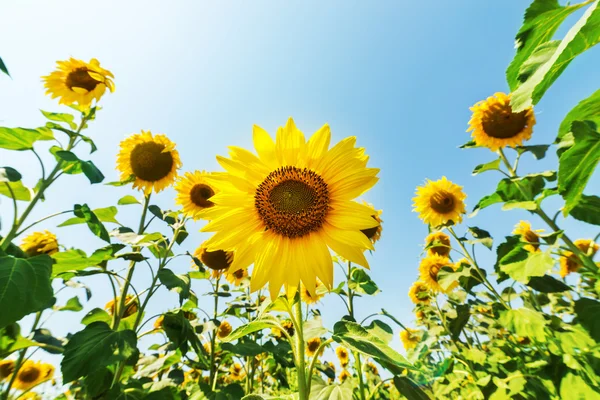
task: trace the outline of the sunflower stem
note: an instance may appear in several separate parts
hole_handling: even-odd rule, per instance
[[[213,333],[211,337],[211,344],[210,349],[211,355],[210,376],[210,380],[212,387],[213,392],[216,387],[217,375],[217,371],[215,363],[216,355],[216,343],[217,329]],[[218,313],[218,302],[219,296],[217,296],[218,290],[219,290],[220,276],[216,280],[214,290],[214,302],[213,319],[216,320]]]
[[[303,323],[302,302],[299,297],[294,306],[294,310],[295,318],[291,318],[296,324],[295,328],[296,334],[296,363],[298,378],[299,400],[308,400],[309,391],[308,387],[309,383],[306,378],[305,349],[303,330]]]
[[[353,300],[354,298],[353,292],[351,288],[351,282],[352,266],[351,261],[348,261],[347,266],[347,278],[348,300],[348,311],[350,316],[353,321],[355,321]],[[366,392],[363,374],[362,371],[362,364],[360,354],[357,352],[353,352],[357,366],[356,370],[359,380],[359,391],[361,400],[366,400]]]

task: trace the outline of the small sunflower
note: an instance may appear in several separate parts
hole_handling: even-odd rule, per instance
[[[462,216],[466,211],[464,200],[467,196],[463,192],[461,187],[448,180],[445,176],[441,180],[435,181],[428,180],[424,186],[417,187],[416,192],[416,197],[413,198],[414,204],[414,211],[419,213],[419,218],[425,223],[435,227],[445,224],[454,224],[462,222]]]
[[[121,180],[125,181],[134,176],[133,187],[143,190],[146,195],[151,193],[153,189],[157,193],[174,183],[177,177],[177,171],[181,166],[180,156],[173,143],[164,134],[157,134],[153,136],[151,131],[143,131],[138,134],[134,134],[124,140],[120,144],[120,151],[117,157],[117,168],[121,173]]]
[[[450,287],[445,290],[438,284],[438,273],[442,268],[447,266],[455,269],[456,267],[448,258],[437,255],[432,255],[425,258],[421,261],[419,269],[420,271],[420,280],[424,283],[433,291],[447,293],[453,290],[458,285],[455,281]]]
[[[321,344],[321,339],[318,337],[310,339],[306,341],[306,354],[310,357],[311,357],[315,356],[317,351],[319,348]],[[322,348],[318,355],[320,356],[323,354],[323,350]]]
[[[229,269],[233,261],[234,257],[233,252],[220,250],[209,251],[207,250],[206,241],[199,246],[194,253],[194,257],[195,257],[201,261],[203,265],[214,271],[223,271]]]
[[[203,210],[213,207],[215,205],[209,199],[219,191],[207,178],[212,174],[202,171],[195,171],[193,172],[186,172],[183,177],[179,177],[175,187],[177,193],[175,202],[183,207],[183,213],[195,220],[199,218],[198,213]]]
[[[229,376],[232,380],[237,381],[243,380],[245,377],[245,373],[241,364],[237,363],[235,363],[230,367],[229,372]]]
[[[485,100],[477,103],[470,109],[473,113],[467,132],[472,131],[472,137],[478,146],[488,147],[490,150],[495,151],[507,146],[512,147],[521,146],[523,142],[530,139],[532,135],[532,129],[536,122],[532,106],[518,113],[514,113],[510,104],[510,94],[500,93],[495,93],[494,96],[490,96]]]
[[[434,232],[427,236],[425,240],[426,246],[429,255],[436,254],[441,256],[448,257],[450,253],[451,248],[451,244],[450,237],[446,234],[440,231],[441,232]]]
[[[138,311],[139,306],[137,298],[133,295],[127,295],[125,301],[125,311],[123,314],[123,318],[126,318],[134,314]],[[105,309],[109,315],[114,315],[115,309],[114,298],[105,304]],[[119,298],[117,298],[117,303],[119,302]]]
[[[313,304],[318,302],[324,295],[327,291],[327,288],[318,279],[314,295],[309,292],[304,285],[301,285],[300,292],[302,301],[307,304]]]
[[[211,352],[211,343],[209,342],[207,342],[203,344],[203,347],[206,353],[210,354]]]
[[[349,363],[349,354],[348,350],[344,347],[340,346],[338,346],[335,351],[335,352],[342,367],[346,367]]]
[[[281,325],[290,337],[294,336],[295,330],[293,323],[291,320],[286,320],[281,323]],[[283,337],[283,334],[280,329],[276,328],[271,328],[271,333],[278,339]]]
[[[424,319],[426,315],[424,311],[423,310],[419,310],[415,312],[415,316],[418,322],[420,322]]]
[[[154,329],[162,329],[163,327],[164,319],[164,315],[161,315],[155,320],[154,325]],[[189,311],[183,311],[183,314],[185,318],[189,321],[193,321],[193,320],[197,319],[197,315],[193,312]]]
[[[105,92],[107,87],[113,93],[115,88],[113,81],[114,75],[108,70],[100,67],[100,62],[96,59],[91,59],[89,63],[72,58],[68,60],[56,62],[58,69],[52,72],[47,76],[43,76],[44,86],[47,89],[46,94],[53,98],[60,97],[59,104],[70,105],[76,103],[84,107],[90,106],[93,100],[99,101]]]
[[[378,369],[376,365],[373,363],[374,362],[368,361],[365,366],[365,369],[370,373],[374,375],[379,375]]]
[[[226,278],[228,282],[237,286],[238,286],[242,283],[244,279],[248,277],[248,273],[247,269],[240,269],[232,273],[228,273],[226,274]]]
[[[5,360],[0,360],[0,382],[8,377],[13,373],[15,365],[14,360],[4,359]]]
[[[420,340],[419,333],[419,331],[408,328],[408,329],[404,330],[400,332],[400,338],[402,342],[405,349],[406,350],[412,349],[412,348],[416,347]]]
[[[382,214],[382,210],[375,210],[374,205],[364,202],[362,203],[371,209],[374,213],[370,216],[377,221],[378,225],[374,227],[360,230],[361,232],[367,236],[367,237],[373,244],[380,240],[383,228],[382,227],[383,221],[380,216]]]
[[[222,339],[228,336],[232,331],[233,330],[231,325],[228,321],[224,320],[220,324],[217,330],[217,337],[221,339]]]
[[[340,382],[344,382],[349,378],[351,377],[351,374],[345,369],[343,369],[340,373],[339,378]]]
[[[50,380],[54,374],[54,367],[50,364],[44,364],[40,362],[35,362],[31,360],[26,360],[21,366],[14,382],[14,387],[22,391],[26,391],[38,385],[43,382]]]
[[[27,255],[31,257],[43,254],[51,255],[58,252],[58,244],[56,236],[47,230],[40,232],[35,232],[25,237],[20,247]]]
[[[37,393],[33,392],[28,392],[18,397],[19,400],[43,400],[41,396]]]
[[[423,282],[417,280],[411,287],[408,294],[411,301],[415,304],[429,304],[431,298],[429,286]]]
[[[560,269],[559,273],[562,278],[564,278],[572,272],[576,272],[581,266],[581,261],[573,252],[569,251],[564,251],[559,259]],[[595,255],[598,250],[599,250],[600,246],[592,240],[586,239],[579,239],[574,242],[575,246],[585,254],[591,258]]]
[[[540,238],[538,234],[544,230],[531,230],[531,224],[527,221],[522,220],[514,227],[513,234],[521,236],[521,241],[527,243],[523,248],[528,251],[533,253],[539,251],[540,243]]]

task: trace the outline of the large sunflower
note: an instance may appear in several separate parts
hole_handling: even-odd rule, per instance
[[[540,238],[538,234],[544,230],[531,230],[531,224],[527,221],[521,221],[514,227],[513,234],[521,236],[521,242],[527,243],[522,247],[526,250],[530,252],[535,252],[539,251],[540,243]]]
[[[355,137],[346,138],[329,150],[330,130],[327,124],[306,141],[302,132],[296,128],[293,120],[289,119],[285,127],[279,128],[275,142],[263,128],[254,127],[254,145],[258,156],[242,148],[230,147],[230,158],[217,157],[218,162],[227,170],[229,176],[215,182],[220,192],[210,199],[216,205],[200,215],[211,221],[201,231],[216,233],[207,241],[208,250],[235,250],[236,255],[229,273],[254,264],[250,290],[255,291],[268,284],[272,298],[277,297],[283,285],[297,288],[301,281],[312,295],[315,291],[317,277],[330,289],[333,284],[333,265],[329,249],[355,263],[368,268],[368,263],[363,253],[367,249],[373,249],[372,243],[360,230],[376,227],[379,223],[372,217],[373,209],[352,200],[372,187],[377,181],[378,169],[366,167],[368,159],[363,148],[355,148]]]
[[[108,70],[100,67],[100,62],[96,59],[91,59],[89,63],[72,58],[68,60],[56,62],[58,69],[54,71],[47,76],[43,76],[44,86],[47,90],[46,93],[53,98],[60,97],[59,104],[70,105],[76,103],[85,107],[90,105],[94,99],[99,102],[107,87],[112,93],[115,88],[113,81],[114,75]]]
[[[42,232],[35,232],[24,238],[20,247],[30,257],[44,254],[51,255],[58,252],[58,244],[56,235],[46,230]]]
[[[125,181],[134,176],[133,187],[141,189],[148,195],[153,189],[157,193],[171,185],[177,179],[177,170],[182,166],[178,152],[175,148],[175,144],[162,134],[157,134],[153,136],[151,132],[142,130],[140,134],[134,134],[124,140],[120,144],[120,151],[117,157],[117,168],[121,173],[121,180]]]
[[[494,151],[507,146],[514,147],[522,145],[523,141],[531,139],[532,129],[536,122],[532,106],[518,113],[514,113],[510,104],[510,95],[503,93],[495,93],[494,96],[490,96],[485,100],[477,103],[471,109],[473,114],[467,131],[473,131],[472,136],[477,145],[487,147]]]
[[[572,272],[578,271],[582,264],[581,260],[571,251],[564,251],[559,259],[560,269],[559,273],[562,278],[564,278]],[[591,258],[595,255],[600,248],[600,246],[592,240],[588,239],[579,239],[574,242],[575,246],[585,254]]]
[[[467,196],[462,190],[462,187],[457,185],[450,181],[444,176],[441,180],[435,181],[428,180],[424,186],[417,186],[416,195],[413,199],[414,203],[414,211],[419,213],[419,217],[424,223],[429,224],[435,227],[445,224],[454,224],[462,222],[462,216],[466,211],[464,200]]]
[[[198,219],[198,213],[203,210],[215,206],[210,199],[217,191],[206,179],[210,174],[203,171],[195,171],[193,172],[186,172],[184,176],[180,177],[175,186],[177,193],[175,202],[183,207],[183,213],[194,219]]]
[[[50,364],[44,364],[39,362],[35,362],[31,360],[27,360],[22,365],[18,372],[14,383],[14,387],[22,391],[26,391],[52,378],[54,374],[54,367]]]
[[[438,284],[438,275],[441,269],[446,266],[456,270],[456,266],[450,262],[448,258],[434,254],[427,257],[422,260],[419,268],[421,281],[425,283],[432,291],[447,293],[453,290],[457,285],[456,281],[445,290]]]

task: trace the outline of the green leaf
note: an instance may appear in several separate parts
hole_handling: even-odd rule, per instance
[[[84,173],[92,185],[104,181],[104,176],[100,170],[95,165],[92,161],[85,161],[80,159],[72,152],[63,150],[56,146],[53,146],[50,150],[55,156],[56,160],[61,162],[61,168],[65,173],[73,175],[77,174]]]
[[[554,265],[554,259],[546,252],[529,253],[524,248],[520,248],[512,252],[500,262],[500,269],[507,274],[513,279],[517,281],[525,284],[529,282],[531,277],[541,277],[551,270]],[[526,259],[521,259],[525,252]]]
[[[600,159],[600,133],[595,130],[589,123],[577,121],[573,121],[572,127],[575,143],[573,146],[561,154],[559,163],[558,182],[559,191],[565,200],[565,204],[563,211],[565,216],[577,205],[582,196],[586,185]]]
[[[11,167],[0,167],[0,183],[7,182],[15,182],[20,181],[22,177],[20,173],[15,169]]]
[[[393,331],[391,327],[382,321],[378,320],[373,320],[368,326],[364,327],[368,332],[374,335],[386,343],[389,343],[393,338]]]
[[[475,227],[468,227],[468,232],[472,235],[475,240],[469,240],[468,242],[472,244],[476,243],[480,243],[487,247],[487,248],[491,250],[493,245],[493,239],[488,231],[479,228],[474,226]]]
[[[505,202],[523,202],[530,201],[542,191],[545,185],[545,181],[543,175],[534,175],[514,179],[504,178],[498,184],[495,193],[482,198],[475,207],[471,215],[472,216],[482,209],[494,204]]]
[[[158,278],[162,284],[166,286],[170,290],[174,291],[179,294],[180,300],[180,306],[183,302],[183,300],[189,298],[190,294],[191,284],[190,278],[188,274],[178,275],[174,274],[171,270],[166,268],[163,268],[158,271]]]
[[[42,348],[47,352],[51,354],[62,354],[64,351],[64,344],[66,340],[57,338],[53,336],[51,332],[47,329],[36,329],[33,333],[32,339]]]
[[[91,211],[95,214],[99,221],[112,223],[119,224],[119,223],[115,218],[119,210],[114,205],[109,207],[95,209]],[[74,217],[69,219],[58,225],[58,227],[62,227],[71,225],[82,224],[87,222],[85,218],[78,217]]]
[[[522,65],[529,57],[539,45],[551,40],[561,23],[573,12],[581,7],[581,5],[568,6],[566,7],[560,6],[558,0],[534,0],[525,13],[523,24],[516,36],[515,41],[516,41],[517,53],[507,69],[506,73],[507,81],[512,92],[519,84],[518,76]]]
[[[40,346],[37,342],[24,337],[19,336],[16,340],[12,342],[9,346],[5,347],[4,346],[0,347],[0,359],[4,359],[14,352],[31,347]]]
[[[227,337],[222,339],[222,342],[230,342],[243,337],[249,334],[269,328],[277,327],[277,319],[271,316],[267,316],[260,319],[254,320],[237,328]]]
[[[1,71],[5,74],[10,77],[10,75],[6,66],[1,57],[0,60],[0,71]]]
[[[521,241],[520,236],[515,235],[513,236],[507,236],[505,241],[498,246],[496,250],[497,256],[497,260],[494,266],[494,269],[498,277],[497,282],[499,283],[510,278],[507,274],[501,270],[500,265],[503,259],[508,256],[505,263],[509,263],[525,259],[528,255],[523,248],[523,244]],[[513,257],[513,253],[519,256],[516,258]]]
[[[42,113],[48,120],[67,123],[72,130],[73,130],[77,129],[77,125],[74,121],[74,116],[70,114],[66,113],[55,113],[49,112],[42,110],[40,110]]]
[[[377,285],[363,269],[358,268],[354,268],[351,274],[351,278],[349,282],[349,287],[353,290],[360,294],[375,295],[380,291]]]
[[[562,378],[560,385],[560,396],[562,399],[577,400],[600,400],[600,393],[596,390],[588,385],[586,381],[581,377],[570,372]]]
[[[80,162],[83,173],[87,177],[91,184],[101,183],[104,179],[104,175],[102,173],[95,165],[92,161],[85,161],[81,160]]]
[[[519,154],[523,154],[527,152],[528,152],[532,153],[537,160],[541,160],[545,157],[546,153],[550,146],[548,145],[531,145],[529,146],[520,146],[516,148],[516,149]]]
[[[246,357],[253,357],[265,352],[263,347],[257,343],[252,341],[246,342],[239,342],[234,345],[230,343],[223,343],[220,347],[224,350],[232,353],[238,355]]]
[[[320,316],[315,317],[315,318],[305,321],[303,325],[304,339],[307,340],[312,339],[318,337],[322,337],[328,333],[328,330],[324,327]]]
[[[83,376],[86,376],[99,369],[113,364],[120,361],[124,361],[138,354],[137,345],[137,337],[134,331],[130,330],[113,331],[105,322],[98,321],[90,324],[81,331],[74,334],[65,347],[64,357],[61,363],[61,367],[64,384],[73,381]]]
[[[43,310],[51,306],[55,300],[50,278],[52,267],[52,260],[47,254],[25,259],[20,259],[9,256],[0,257],[0,311],[0,328],[17,321],[29,314]]]
[[[121,249],[123,245],[112,245],[97,249],[89,258],[83,250],[74,249],[56,253],[51,256],[55,262],[52,271],[52,277],[55,277],[68,271],[79,271],[87,268],[101,265],[104,262],[115,258],[115,253]]]
[[[140,204],[141,204],[134,196],[130,195],[127,195],[119,199],[117,204],[120,205]]]
[[[456,318],[448,318],[448,328],[453,339],[457,341],[463,329],[467,324],[470,317],[470,309],[469,305],[464,304],[460,304],[456,306],[456,310],[457,314]]]
[[[576,219],[585,222],[596,225],[600,225],[600,197],[594,196],[581,195],[581,197],[575,206],[571,210],[569,214]]]
[[[182,354],[186,354],[189,350],[188,342],[190,343],[195,350],[197,356],[201,357],[203,353],[200,341],[189,321],[185,317],[183,311],[180,310],[176,313],[170,312],[163,314],[164,319],[162,325],[164,332],[172,343],[174,347],[181,350]],[[207,360],[201,360],[199,361],[205,363]]]
[[[596,342],[600,342],[600,318],[598,318],[600,311],[600,302],[587,298],[581,298],[576,300],[574,309],[580,324],[589,332]]]
[[[353,387],[350,378],[341,384],[333,384],[329,385],[319,376],[315,374],[312,378],[309,400],[344,400],[353,398]]]
[[[31,190],[23,185],[22,181],[17,181],[15,182],[0,182],[0,194],[12,199],[14,194],[16,200],[21,201],[31,201]]]
[[[563,282],[556,279],[549,275],[545,275],[540,277],[532,277],[526,285],[530,287],[537,291],[544,293],[558,293],[566,291],[571,290],[571,288]]]
[[[105,323],[110,324],[113,318],[104,310],[99,308],[95,308],[88,312],[80,322],[84,325],[88,325],[94,322],[100,321]]]
[[[526,337],[539,342],[544,342],[547,340],[545,330],[546,322],[542,314],[530,309],[524,308],[517,309],[513,309],[500,312],[499,323],[504,327],[518,336],[522,337]]]
[[[501,160],[500,158],[499,158],[495,160],[484,164],[477,165],[474,169],[472,173],[474,175],[476,175],[486,171],[494,170],[498,170],[500,166]]]
[[[91,210],[87,204],[80,205],[75,203],[74,208],[74,214],[78,217],[84,219],[88,226],[91,232],[101,239],[109,243],[110,243],[110,239],[107,231],[103,224],[100,221],[96,214]]]
[[[552,40],[539,45],[525,62],[521,66],[518,78],[520,82],[524,82],[539,68],[544,64],[549,61],[556,51],[561,42],[558,40]]]
[[[405,396],[409,400],[431,400],[431,397],[428,396],[426,392],[423,391],[419,385],[414,382],[409,378],[405,376],[396,376],[393,380],[395,386],[401,395]]]
[[[562,73],[573,59],[578,55],[597,44],[600,40],[600,11],[597,7],[599,2],[595,1],[589,7],[580,19],[567,33],[547,62],[542,65],[522,84],[512,93],[511,102],[514,111],[519,112],[535,104],[537,104],[547,90],[552,84]]]
[[[576,121],[592,121],[596,126],[600,124],[600,90],[598,90],[589,97],[583,100],[568,113],[561,123],[558,131],[557,142],[560,142],[563,137],[568,133],[571,132],[572,123]]]
[[[64,306],[61,306],[55,307],[55,310],[60,311],[80,311],[84,308],[83,307],[80,302],[78,296],[73,296],[75,297],[70,298]]]
[[[45,127],[36,128],[36,129],[0,127],[0,148],[11,150],[28,150],[33,149],[33,145],[36,141],[53,140],[54,136],[51,130]]]

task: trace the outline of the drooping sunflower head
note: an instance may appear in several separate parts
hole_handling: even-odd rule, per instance
[[[465,202],[466,194],[462,191],[462,187],[455,184],[447,179],[445,176],[441,180],[435,181],[428,180],[424,186],[417,187],[416,192],[416,196],[413,200],[414,211],[419,213],[419,217],[423,222],[432,226],[437,227],[446,224],[454,224],[462,222],[462,215],[466,213]]]
[[[559,259],[560,268],[559,273],[562,278],[565,278],[570,273],[578,271],[582,264],[582,261],[573,252],[569,251],[564,251]],[[588,239],[579,239],[574,242],[576,247],[589,257],[592,258],[596,254],[600,247],[599,245],[592,240]]]
[[[368,361],[365,366],[366,371],[374,375],[379,375],[377,366],[371,361]]]
[[[209,251],[207,246],[207,242],[203,242],[194,252],[194,256],[201,261],[203,265],[214,271],[221,272],[229,269],[232,264],[234,257],[233,251],[226,251],[217,249],[215,250]]]
[[[441,256],[448,257],[450,253],[451,247],[450,237],[443,232],[439,231],[430,234],[426,237],[425,242],[426,246],[429,255],[436,254]]]
[[[182,166],[179,154],[175,148],[175,144],[162,134],[153,135],[150,131],[142,131],[138,134],[134,134],[124,140],[120,144],[120,149],[117,159],[117,168],[121,173],[121,180],[125,181],[134,176],[133,187],[142,190],[146,195],[154,190],[156,194],[174,183],[177,177],[177,170]]]
[[[229,376],[232,380],[236,381],[243,380],[245,377],[245,373],[243,368],[242,365],[236,362],[230,367],[229,372]]]
[[[0,382],[8,377],[13,373],[15,365],[14,360],[6,359],[2,360],[0,360]]]
[[[364,229],[360,231],[366,235],[369,240],[373,243],[375,243],[380,240],[383,228],[382,227],[383,220],[381,218],[382,210],[376,210],[372,204],[367,203],[363,201],[363,204],[367,206],[373,210],[372,218],[374,218],[378,223],[378,225],[372,228]]]
[[[420,340],[419,331],[408,328],[406,330],[402,330],[400,333],[400,338],[402,342],[405,349],[406,350],[412,349],[412,348],[416,347]]]
[[[422,260],[419,268],[420,276],[420,280],[424,283],[434,292],[440,292],[447,293],[453,290],[457,285],[456,281],[446,289],[443,289],[438,282],[438,275],[441,269],[447,266],[455,269],[456,267],[448,258],[433,254],[427,257]]]
[[[339,346],[338,346],[335,351],[337,357],[342,367],[346,367],[348,365],[349,361],[349,355],[348,351],[345,347]]]
[[[139,307],[138,300],[136,296],[132,295],[127,295],[125,301],[125,310],[123,314],[123,318],[126,318],[134,314],[138,311]],[[115,305],[114,298],[105,304],[105,309],[109,315],[114,315],[115,311]],[[117,303],[119,302],[119,298],[117,298]]]
[[[414,304],[428,304],[431,299],[430,289],[428,285],[421,281],[417,281],[409,288],[409,297]]]
[[[44,364],[40,362],[35,362],[31,360],[27,360],[22,365],[18,372],[14,383],[14,387],[22,391],[26,391],[38,385],[43,382],[50,380],[54,374],[54,367],[50,364]]]
[[[349,378],[351,377],[351,375],[349,371],[345,369],[343,369],[340,373],[339,377],[339,381],[343,383],[344,382]]]
[[[307,340],[306,345],[306,354],[310,357],[314,357],[321,344],[321,339],[318,337],[316,337],[311,339]],[[323,354],[323,349],[319,352],[319,356]]]
[[[223,322],[222,320],[217,330],[217,337],[221,339],[222,339],[228,336],[232,331],[233,330],[231,325],[228,321],[224,320]]]
[[[52,72],[47,76],[43,76],[44,86],[47,89],[46,94],[54,98],[59,97],[59,104],[71,105],[76,103],[82,107],[86,107],[90,106],[93,100],[99,101],[107,88],[113,93],[115,87],[113,81],[114,75],[108,70],[101,67],[97,59],[91,59],[89,63],[72,58],[68,60],[57,62],[57,70]]]
[[[374,209],[352,201],[377,183],[378,169],[366,167],[368,159],[363,149],[355,147],[356,138],[348,138],[329,149],[330,131],[326,124],[307,141],[291,118],[284,127],[279,128],[274,141],[264,129],[254,126],[254,144],[257,154],[237,147],[230,147],[230,158],[217,157],[218,161],[228,172],[227,185],[216,182],[220,192],[210,199],[216,205],[203,218],[211,220],[201,231],[216,233],[208,240],[208,249],[236,250],[236,258],[232,264],[233,271],[254,264],[250,290],[255,291],[268,284],[272,298],[278,297],[282,287],[295,288],[302,282],[310,293],[314,293],[318,277],[328,289],[333,286],[333,266],[329,249],[358,265],[368,266],[363,250],[373,249],[372,243],[361,231],[379,226],[379,222],[372,217]]]
[[[538,233],[544,230],[531,230],[531,224],[527,221],[522,220],[514,227],[513,234],[521,236],[521,242],[528,243],[522,247],[529,252],[535,252],[539,251],[540,245],[540,238]]]
[[[488,147],[491,151],[496,151],[507,146],[512,147],[521,146],[523,142],[530,139],[532,134],[532,129],[536,122],[532,106],[518,113],[513,112],[510,102],[510,95],[503,93],[495,93],[494,96],[490,96],[485,100],[477,103],[470,109],[473,113],[470,121],[468,131],[472,131],[472,137],[478,146]]]
[[[318,302],[324,295],[327,291],[327,288],[318,279],[314,294],[312,294],[308,291],[304,285],[301,285],[300,290],[301,300],[307,304],[313,304]]]
[[[240,269],[232,273],[227,273],[226,276],[227,281],[234,285],[238,286],[248,277],[248,273],[247,269]]]
[[[30,257],[44,254],[51,255],[58,252],[58,244],[56,235],[46,230],[42,232],[35,232],[25,237],[20,247]]]
[[[218,190],[210,181],[208,178],[212,174],[202,171],[196,171],[192,172],[186,172],[183,177],[179,177],[175,187],[177,193],[175,202],[183,207],[183,213],[195,220],[199,219],[199,213],[204,210],[214,206],[210,198],[216,194]]]

